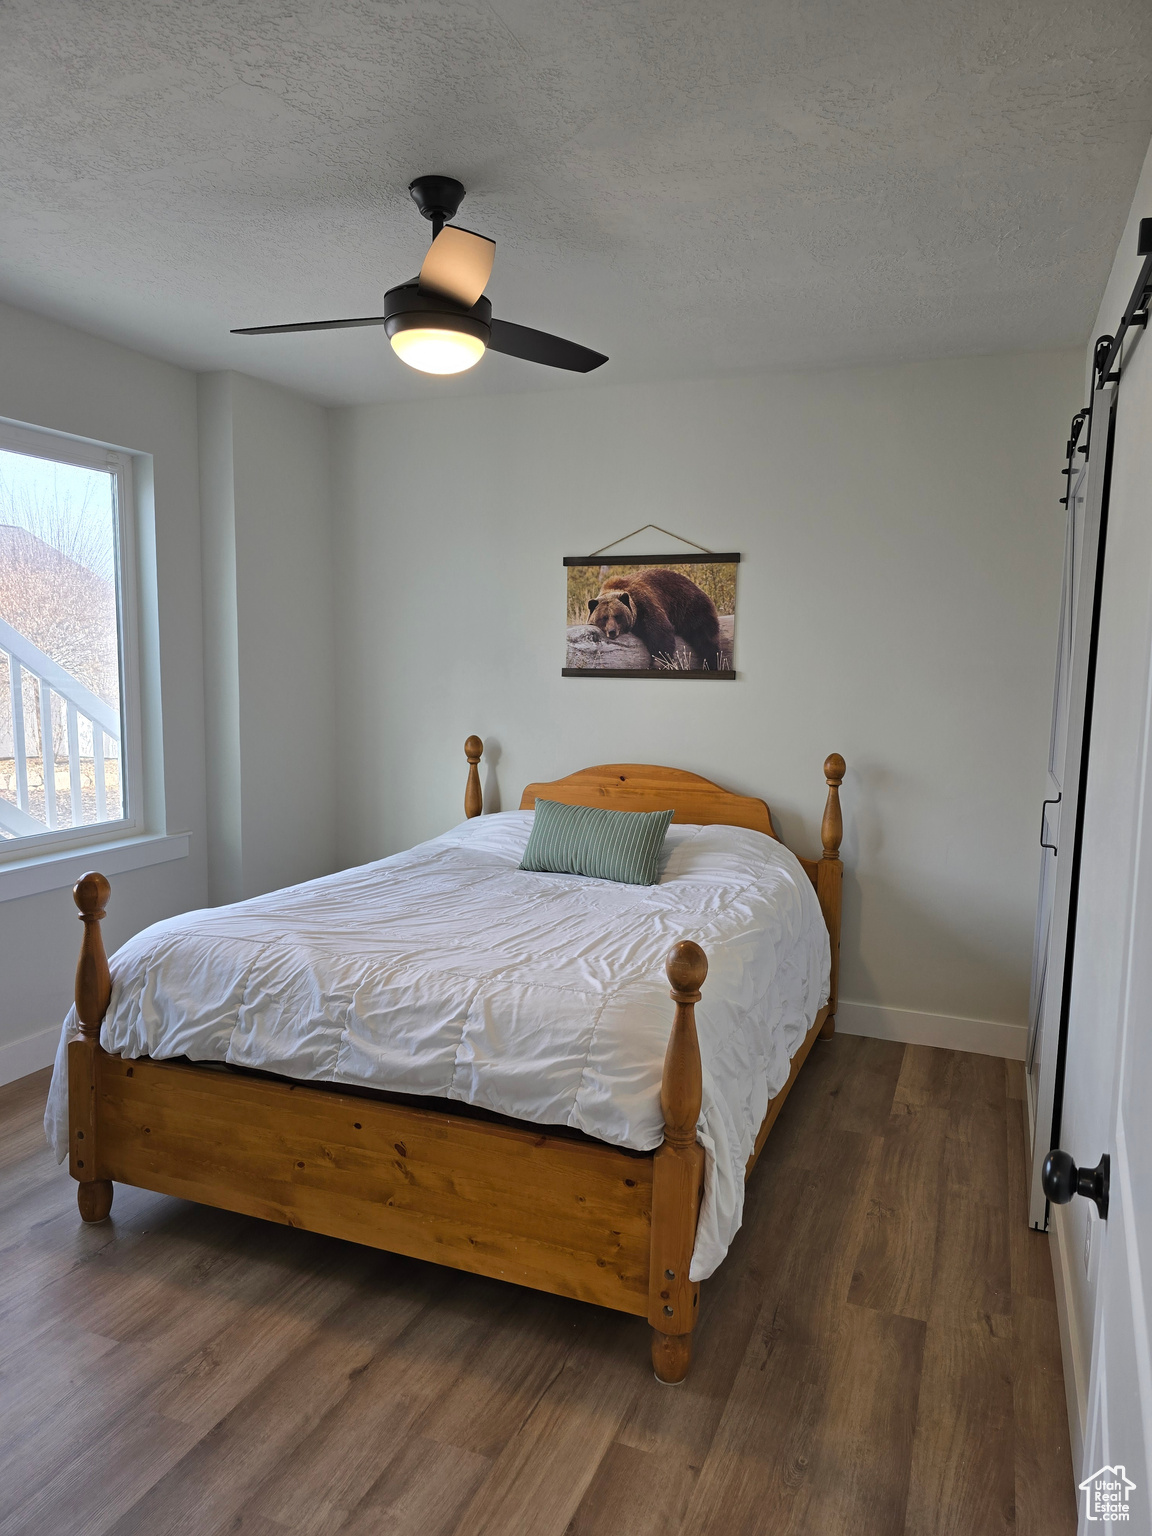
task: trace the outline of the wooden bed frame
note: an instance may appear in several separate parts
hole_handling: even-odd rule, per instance
[[[112,987],[100,927],[111,887],[103,874],[89,873],[73,889],[84,931],[74,990],[82,1037],[69,1045],[70,1172],[78,1182],[79,1214],[89,1223],[109,1217],[114,1180],[645,1316],[652,1327],[652,1362],[659,1380],[675,1384],[687,1375],[700,1288],[688,1278],[703,1180],[704,1153],[695,1136],[701,1101],[701,1062],[693,1012],[708,970],[704,951],[689,939],[674,945],[665,965],[676,1007],[662,1078],[663,1144],[652,1153],[636,1153],[564,1131],[481,1118],[462,1105],[418,1107],[376,1095],[174,1061],[123,1058],[103,1051],[98,1038]],[[683,771],[640,765],[607,765],[525,788],[520,808],[532,808],[536,798],[645,811],[674,806],[678,823],[737,825],[776,836],[767,804]],[[834,753],[823,765],[828,791],[822,826],[823,858],[801,861],[817,892],[831,937],[831,996],[794,1057],[789,1080],[770,1103],[746,1171],[747,1177],[817,1035],[832,1035],[837,995],[842,876],[840,791],[845,761]],[[481,814],[480,739],[468,738],[466,815]]]

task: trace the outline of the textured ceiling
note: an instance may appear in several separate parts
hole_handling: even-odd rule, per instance
[[[195,368],[235,367],[335,402],[815,366],[1082,344],[1092,323],[1152,130],[1152,3],[1140,0],[716,0],[474,0],[167,0],[0,0],[0,297]],[[228,327],[379,312],[384,289],[416,271],[429,234],[404,190],[415,174],[452,173],[469,187],[459,221],[497,239],[497,267],[488,291],[500,317],[560,332],[611,354],[611,363],[586,381],[492,355],[463,380],[426,381],[393,359],[381,329],[256,339],[229,337]]]

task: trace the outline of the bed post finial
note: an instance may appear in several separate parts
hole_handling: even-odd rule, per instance
[[[483,742],[477,735],[470,735],[466,740],[464,748],[469,767],[464,803],[465,816],[469,819],[479,816],[483,808],[483,799],[478,767],[483,751]]]
[[[72,890],[84,929],[75,980],[75,1003],[82,1033],[87,1037],[96,1038],[110,998],[111,980],[100,925],[106,913],[106,905],[110,892],[110,883],[101,873],[91,872],[82,876]]]
[[[822,823],[823,858],[828,859],[838,859],[843,832],[843,823],[839,797],[839,792],[846,770],[845,760],[839,753],[833,753],[825,760],[824,769],[828,792]]]
[[[648,1315],[652,1330],[652,1362],[657,1379],[666,1384],[678,1383],[686,1377],[691,1357],[691,1336],[698,1314],[699,1286],[690,1280],[690,1267],[703,1188],[704,1152],[696,1137],[702,1098],[702,1068],[694,1013],[708,969],[706,954],[695,942],[681,941],[672,947],[665,966],[677,1008],[663,1066],[661,1101],[664,1120],[664,1142],[654,1155]]]
[[[101,1176],[98,1130],[98,1080],[103,1053],[99,1043],[100,1026],[110,1001],[111,979],[100,927],[110,892],[109,881],[100,873],[88,872],[73,886],[73,894],[84,928],[76,974],[74,998],[82,1036],[68,1047],[70,1143],[70,1173],[78,1181],[77,1196],[79,1210],[84,1222],[100,1222],[110,1214],[114,1184]]]

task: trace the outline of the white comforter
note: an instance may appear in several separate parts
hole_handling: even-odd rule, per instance
[[[658,885],[647,888],[518,870],[533,813],[487,815],[391,858],[230,906],[187,913],[144,929],[112,957],[113,992],[100,1037],[104,1049],[121,1055],[226,1062],[303,1079],[350,1083],[468,1102],[520,1120],[570,1126],[609,1143],[648,1151],[663,1139],[658,1089],[673,1014],[663,962],[674,941],[691,937],[707,952],[710,970],[696,1014],[703,1066],[703,1101],[698,1133],[707,1153],[705,1192],[690,1275],[700,1280],[714,1272],[741,1223],[744,1168],[769,1099],[787,1081],[790,1059],[828,996],[829,940],[815,893],[794,855],[761,833],[721,826],[669,828]],[[44,1125],[61,1160],[68,1150],[64,1045],[77,1034],[74,1011],[65,1022]]]

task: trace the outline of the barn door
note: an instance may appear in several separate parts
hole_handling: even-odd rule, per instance
[[[1146,761],[1139,874],[1132,915],[1129,983],[1121,1025],[1109,1152],[1109,1205],[1101,1239],[1089,1392],[1089,1412],[1080,1489],[1080,1532],[1117,1528],[1152,1533],[1152,1354],[1148,1342],[1152,1318],[1152,1118],[1147,1110],[1152,1091],[1152,785]],[[1088,1522],[1110,1515],[1114,1518],[1097,1526]]]
[[[1080,1078],[1097,1073],[1102,1078],[1101,1115],[1075,1115],[1062,1142],[1078,1165],[1094,1166],[1102,1152],[1109,1158],[1107,1219],[1098,1225],[1091,1211],[1098,1268],[1080,1506],[1081,1533],[1113,1529],[1152,1533],[1152,1125],[1152,435],[1152,352],[1140,351],[1126,367],[1117,423],[1112,512],[1117,581],[1109,580],[1109,604],[1117,606],[1122,623],[1109,615],[1108,646],[1101,649],[1101,672],[1097,695],[1098,747],[1090,790],[1093,810],[1091,836],[1106,835],[1115,893],[1100,892],[1108,929],[1115,932],[1117,984],[1082,991],[1093,1016],[1077,1003],[1077,1031],[1089,1027],[1093,1050],[1075,1055],[1077,1100],[1084,1095]]]
[[[1070,461],[1063,590],[1048,771],[1048,792],[1040,813],[1041,867],[1030,1007],[1030,1026],[1026,1060],[1029,1121],[1032,1138],[1033,1169],[1029,1224],[1042,1229],[1047,1223],[1047,1202],[1041,1184],[1041,1170],[1059,1120],[1072,947],[1075,932],[1083,783],[1087,768],[1091,718],[1091,698],[1099,617],[1099,580],[1106,527],[1116,392],[1114,384],[1096,390],[1089,417],[1078,437]]]

